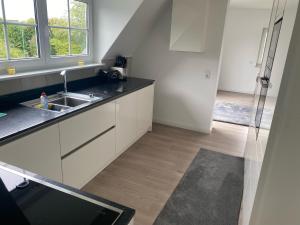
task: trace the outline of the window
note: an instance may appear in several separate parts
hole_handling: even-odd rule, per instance
[[[79,60],[83,59],[87,62],[93,62],[92,49],[92,31],[88,28],[92,26],[91,21],[92,15],[90,14],[92,10],[90,6],[93,0],[0,0],[0,73],[6,73],[5,68],[9,66],[16,67],[18,71],[40,68],[48,68],[58,66],[71,66],[77,64]]]
[[[0,60],[10,60],[30,58],[39,58],[39,51],[37,35],[37,26],[35,10],[35,0],[0,0]]]
[[[88,31],[87,8],[87,3],[82,2],[78,0],[47,0],[48,22],[49,29],[50,35],[50,52],[51,56],[65,56],[84,55],[88,55]]]

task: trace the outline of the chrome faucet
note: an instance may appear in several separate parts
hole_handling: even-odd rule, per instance
[[[68,71],[64,70],[59,74],[64,77],[64,94],[67,94],[67,72]]]

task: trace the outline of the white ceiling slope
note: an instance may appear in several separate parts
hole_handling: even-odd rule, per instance
[[[99,62],[107,52],[118,37],[124,28],[130,20],[140,6],[144,0],[93,0],[93,22],[94,40],[94,44],[93,48],[95,57],[95,61]]]
[[[230,0],[230,7],[235,8],[241,8],[258,9],[271,9],[273,5],[273,0]]]
[[[113,58],[117,55],[121,54],[127,57],[131,57],[135,51],[146,37],[149,33],[167,4],[166,3],[170,0],[144,0],[143,2],[132,17],[110,48],[105,54],[104,59],[109,59]]]

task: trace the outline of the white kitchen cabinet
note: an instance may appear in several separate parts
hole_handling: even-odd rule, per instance
[[[144,135],[147,131],[151,131],[152,130],[153,116],[154,93],[154,84],[150,86],[145,88],[138,91],[137,94],[137,132],[138,138],[139,138]]]
[[[41,130],[22,138],[0,147],[0,161],[7,163],[32,172],[59,182],[62,182],[61,159],[60,151],[59,134],[59,128],[57,124]]]
[[[154,89],[154,85],[151,85],[111,102],[81,113],[47,128],[38,131],[1,147],[0,148],[0,161],[2,161],[33,172],[43,176],[77,188],[81,188],[121,154],[126,150],[148,131],[152,128]]]
[[[137,137],[137,93],[135,92],[120,98],[116,102],[116,148],[117,156],[126,150],[136,141]]]
[[[63,126],[60,125],[61,131],[61,141],[66,143],[64,147],[68,144],[68,151],[64,151],[62,161],[63,183],[77,188],[81,188],[116,158],[126,150],[152,127],[154,89],[154,85],[150,86],[120,98],[116,100],[116,113],[113,113],[111,105],[105,105],[106,110],[102,110],[96,109],[96,112],[86,112],[76,117],[71,118],[67,122],[62,122]],[[105,119],[110,122],[100,126],[101,129],[105,127],[108,128],[115,122],[116,126],[108,132],[95,138],[89,139],[87,143],[83,141],[95,135],[98,130],[99,124],[95,123],[95,118]],[[84,133],[80,131],[87,129],[85,121],[89,121],[87,123],[93,132]],[[78,131],[74,137],[72,142],[72,135]],[[103,117],[100,112],[105,112]]]
[[[110,130],[106,133],[87,144],[62,160],[63,179],[63,183],[71,186],[77,188],[81,188],[94,177],[102,170],[108,165],[112,162],[115,156],[115,128]]]
[[[153,112],[154,92],[154,85],[151,85],[136,92],[132,93],[117,100],[116,115],[116,149],[117,155],[119,155],[128,149],[135,142],[148,131],[152,129]]]
[[[76,148],[90,140],[108,129],[115,126],[115,102],[111,102],[106,104],[90,110],[85,112],[66,120],[59,123],[60,131],[61,153],[62,157],[67,154]]]
[[[170,44],[170,50],[176,51],[193,52],[204,52],[206,45],[207,31],[209,12],[209,0],[173,0],[172,13],[171,33]]]

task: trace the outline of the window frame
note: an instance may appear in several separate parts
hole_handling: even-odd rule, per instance
[[[0,22],[0,25],[3,25],[4,37],[4,41],[6,52],[6,59],[0,59],[0,62],[7,63],[13,62],[16,61],[21,61],[26,60],[24,61],[31,60],[35,60],[40,58],[40,45],[39,30],[37,14],[37,0],[32,0],[33,2],[34,8],[35,24],[28,24],[20,22],[8,22],[6,18],[6,16],[4,0],[0,0],[0,2],[2,10],[3,22]],[[10,49],[8,33],[8,25],[14,25],[24,27],[33,27],[35,30],[36,36],[37,56],[35,57],[31,57],[15,58],[11,57],[10,53]]]
[[[86,28],[82,28],[71,26],[71,15],[70,0],[66,0],[68,5],[67,10],[68,8],[68,26],[61,26],[49,25],[48,23],[49,37],[49,44],[50,42],[50,30],[51,28],[58,29],[63,29],[68,31],[69,49],[69,54],[67,55],[51,55],[51,47],[50,50],[50,57],[53,58],[71,57],[78,56],[87,56],[90,54],[89,41],[90,24],[89,23],[89,3],[84,1],[78,1],[87,4],[86,15]],[[87,53],[85,54],[72,54],[72,36],[71,32],[75,30],[81,31],[85,31],[87,35],[86,38],[86,47]],[[47,15],[47,22],[48,20],[49,19]]]
[[[50,45],[50,34],[48,24],[47,0],[34,0],[36,9],[35,7],[37,30],[37,39],[39,46],[39,58],[28,58],[8,60],[0,60],[0,70],[5,69],[7,65],[13,66],[17,68],[17,72],[20,71],[29,71],[47,69],[51,69],[59,67],[72,66],[77,65],[78,60],[84,60],[88,64],[94,62],[93,53],[94,55],[93,44],[93,19],[92,0],[83,0],[81,1],[87,3],[87,42],[87,55],[78,55],[56,56],[51,56]]]

